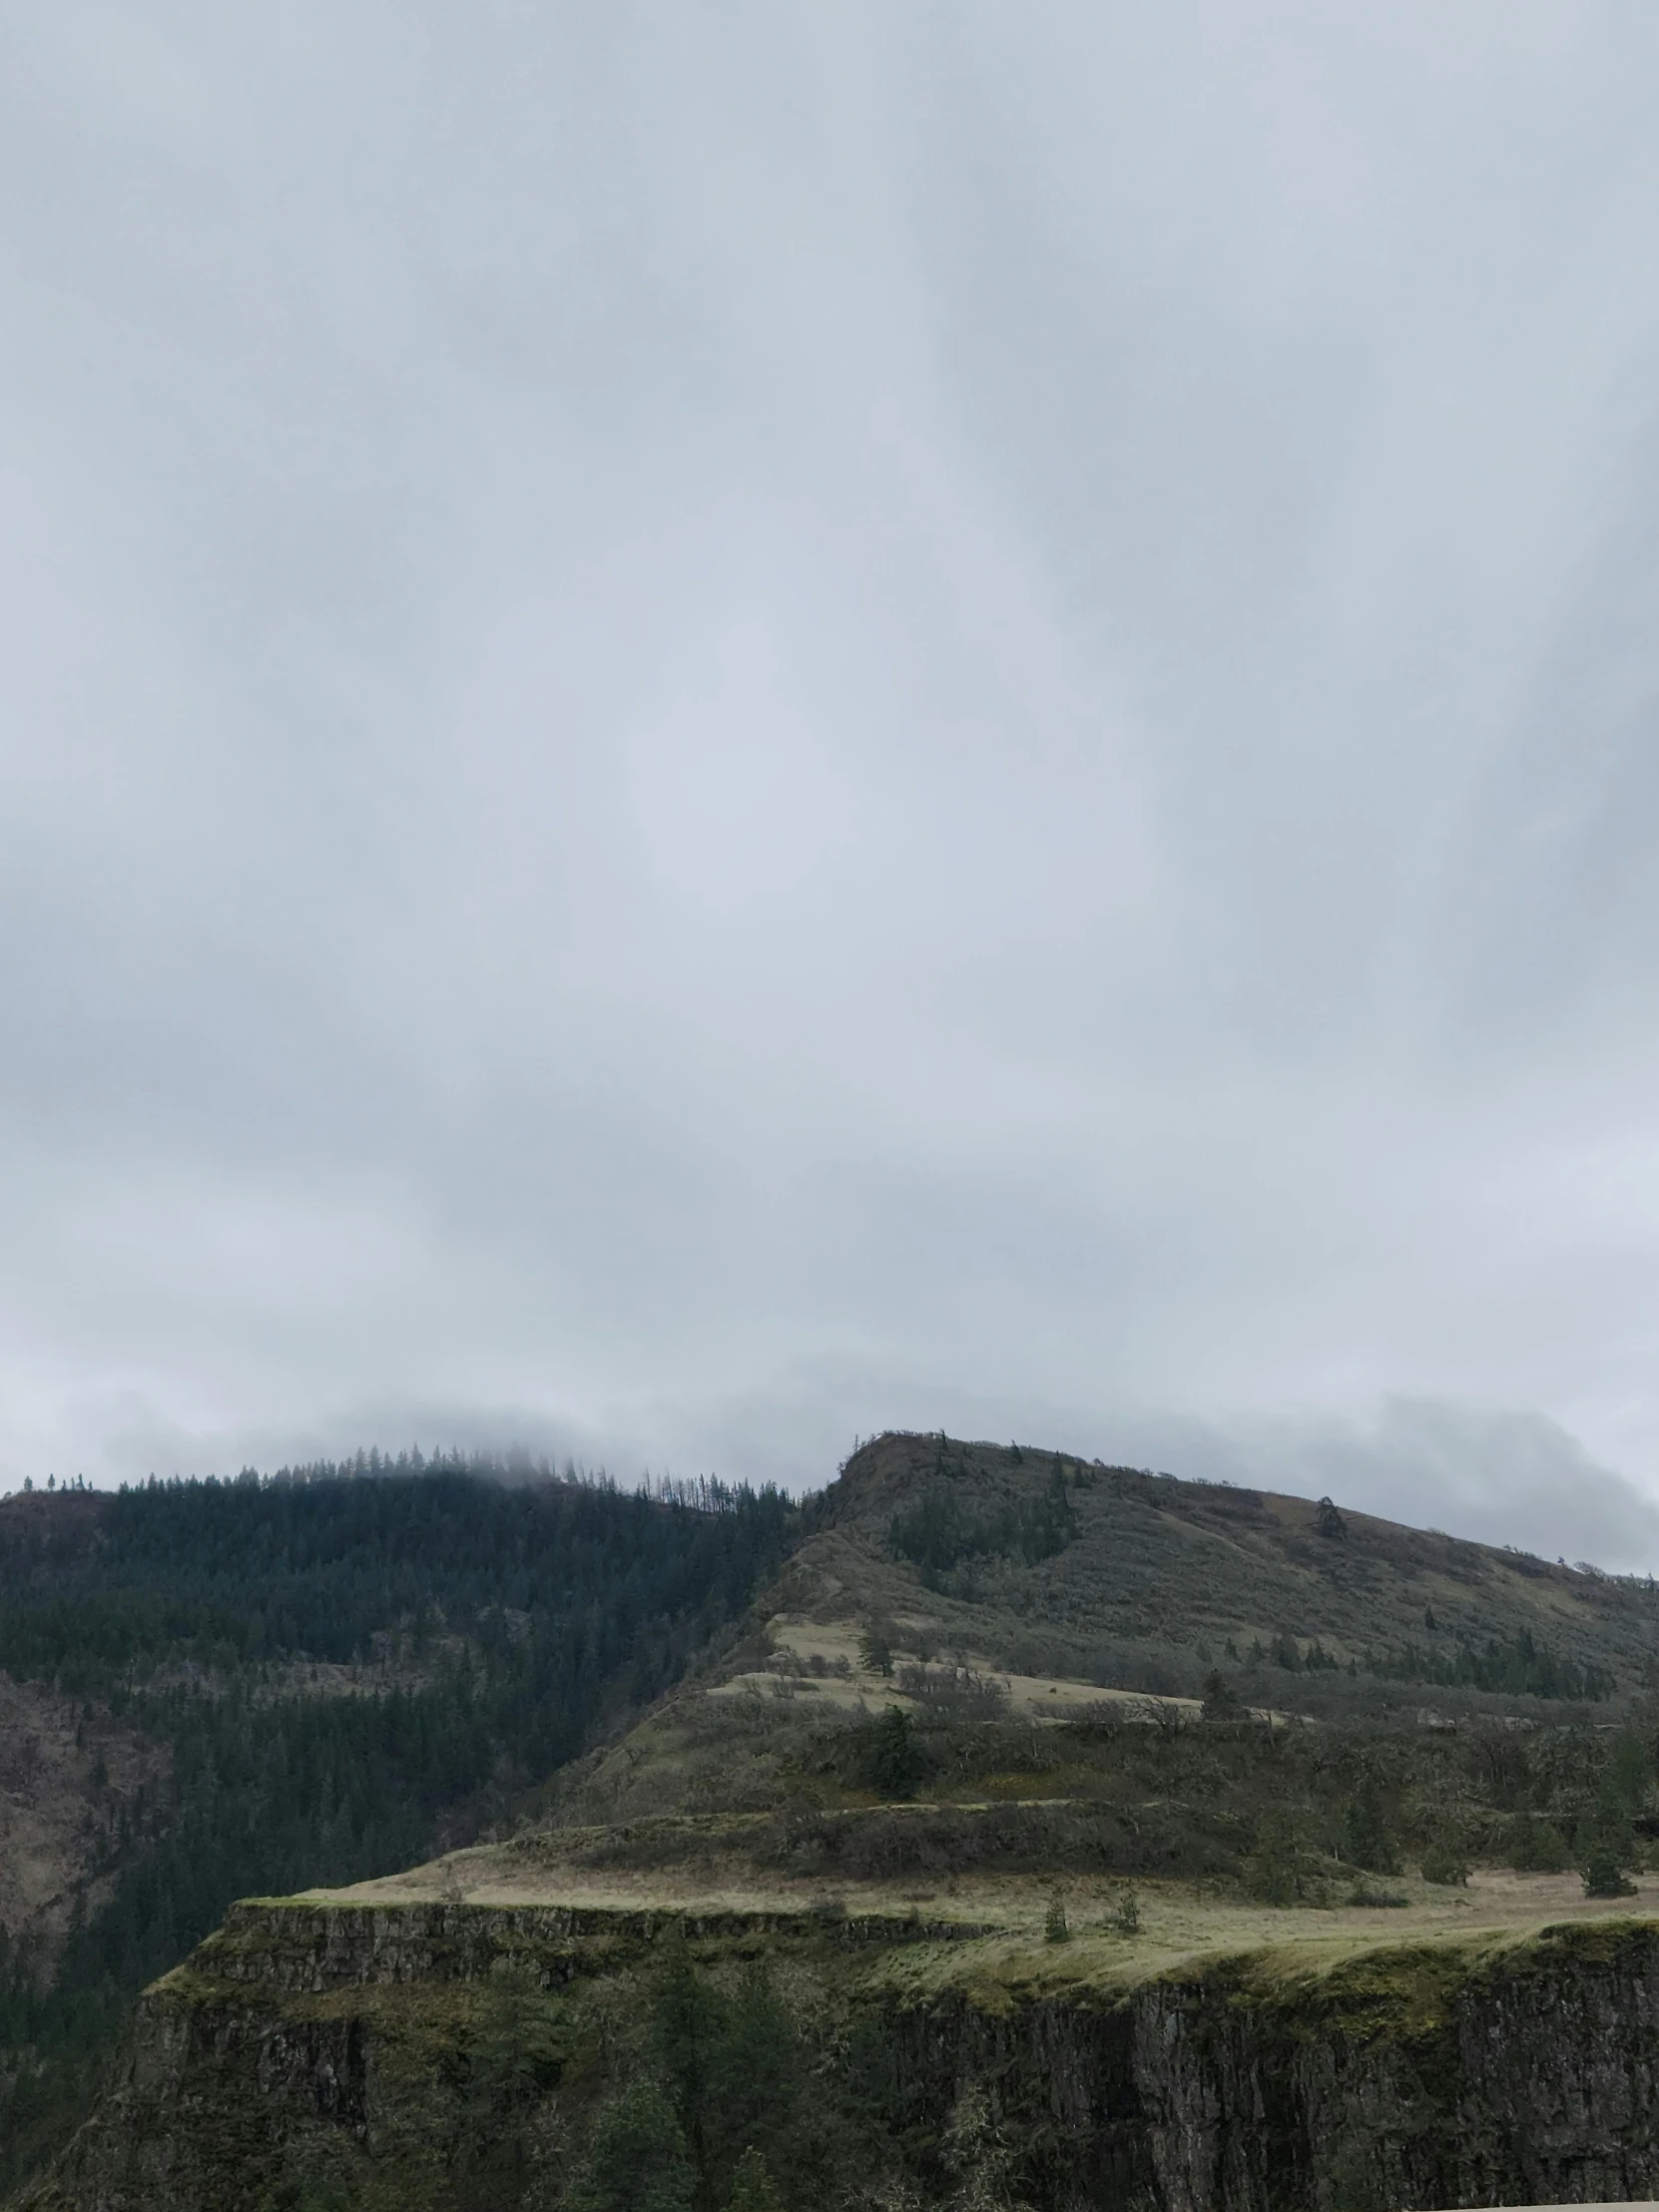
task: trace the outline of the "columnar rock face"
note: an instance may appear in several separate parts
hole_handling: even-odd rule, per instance
[[[1426,1945],[1365,1953],[1335,1973],[1305,1978],[1246,1956],[1192,1979],[1154,1979],[1105,2006],[1078,1995],[989,2012],[959,1996],[890,2017],[902,2064],[926,2084],[939,2111],[973,2078],[991,2085],[1003,2136],[1029,2141],[1042,2204],[1171,2212],[1360,2212],[1398,2205],[1616,2202],[1651,2196],[1659,2185],[1659,1930],[1608,1924],[1558,1930],[1483,1959]]]
[[[833,1979],[842,2008],[879,2036],[910,2113],[920,2201],[951,2202],[953,2186],[928,2154],[975,2097],[998,2141],[1015,2147],[1007,2194],[1057,2212],[1352,2212],[1405,2205],[1628,2201],[1659,2189],[1659,1926],[1612,1921],[1548,1930],[1523,1941],[1471,1938],[1352,1952],[1333,1966],[1302,1952],[1257,1952],[1127,1985],[1077,1978],[1058,1992],[991,1972],[973,1930],[712,1914],[687,1930],[705,1960],[759,1956]],[[605,2055],[572,2028],[530,2131],[544,2151],[468,2190],[468,2133],[490,2128],[490,2102],[456,2053],[483,2048],[485,2010],[504,1988],[532,1991],[549,2012],[648,1961],[672,1916],[426,1905],[395,1909],[244,1908],[191,1962],[148,1993],[117,2077],[58,2169],[24,2201],[41,2212],[205,2212],[305,2203],[300,2175],[336,2176],[316,2202],[416,2207],[558,2203]],[[926,1975],[892,1973],[895,1936],[929,1946]]]

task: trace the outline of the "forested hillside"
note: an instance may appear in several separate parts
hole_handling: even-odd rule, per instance
[[[79,2107],[134,1992],[208,1934],[234,1898],[383,1874],[479,1833],[608,1721],[648,1705],[738,1615],[787,1554],[799,1514],[781,1493],[709,1486],[657,1497],[458,1460],[381,1460],[378,1455],[262,1478],[149,1483],[113,1494],[35,1492],[0,1504],[0,1670],[55,1700],[83,1752],[84,1800],[51,1915],[0,1930],[0,2192],[33,2161]],[[112,1772],[119,1748],[138,1785],[124,1789]]]

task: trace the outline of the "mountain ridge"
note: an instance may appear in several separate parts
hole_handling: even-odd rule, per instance
[[[806,1504],[803,1533],[784,1575],[797,1596],[830,1609],[862,1596],[934,1611],[945,1629],[972,1607],[991,1617],[1004,1639],[1035,1629],[1081,1652],[1091,1637],[1183,1661],[1189,1686],[1196,1688],[1195,1668],[1244,1667],[1258,1638],[1268,1667],[1274,1638],[1324,1644],[1343,1663],[1382,1662],[1379,1679],[1403,1681],[1407,1646],[1423,1661],[1422,1685],[1436,1687],[1435,1670],[1455,1672],[1458,1642],[1530,1633],[1553,1644],[1565,1662],[1606,1676],[1604,1694],[1652,1688],[1659,1635],[1659,1585],[1409,1525],[1325,1499],[1183,1478],[1035,1448],[892,1430],[858,1447],[830,1488]],[[1019,1555],[1020,1530],[1007,1515],[1038,1504],[1064,1483],[1067,1537],[1040,1556]],[[940,1505],[930,1532],[904,1522],[904,1510],[933,1498]]]

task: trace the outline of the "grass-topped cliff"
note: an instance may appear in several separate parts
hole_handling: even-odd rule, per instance
[[[25,2202],[32,2212],[1280,2212],[1333,2205],[1371,2212],[1405,2203],[1621,2200],[1649,2195],[1659,2168],[1654,2036],[1659,1930],[1640,1920],[1468,1927],[1381,1939],[1375,1930],[1282,1928],[1277,1940],[1180,1948],[1149,1929],[1082,1928],[1068,1944],[933,1920],[836,1915],[297,1901],[250,1908],[144,1998],[135,2035],[94,2120]]]
[[[1001,2176],[976,2205],[1221,2203],[1321,2204],[1338,2184],[1295,2146],[1341,2117],[1296,2052],[1325,2034],[1332,1988],[1378,1993],[1401,1954],[1406,2018],[1447,2020],[1495,1959],[1565,1957],[1544,1925],[1641,1909],[1659,1839],[1659,1597],[1650,1586],[1391,1525],[1336,1503],[1210,1486],[1025,1447],[889,1434],[860,1449],[820,1497],[654,1500],[548,1482],[510,1487],[452,1467],[29,1501],[0,1635],[15,1690],[54,1700],[105,1796],[82,1869],[80,1923],[13,1974],[9,2007],[13,2171],[52,2147],[43,2084],[68,2117],[76,2065],[118,2016],[138,1958],[160,1972],[110,2096],[37,2201],[84,2207],[176,2203],[546,2205],[601,2212],[660,2202],[622,2171],[637,2152],[666,2212],[967,2204],[970,2174]],[[1152,2048],[1169,2008],[1207,2026],[1190,2051],[1194,2111],[1214,2104],[1227,2022],[1255,2016],[1284,2077],[1283,2141],[1303,2195],[1249,2179],[1258,2150],[1212,2113],[1216,2166],[1159,2144]],[[762,2112],[741,2080],[764,2019],[789,2064]],[[240,1918],[178,1966],[235,1894],[305,1893]],[[1615,2007],[1635,2021],[1651,1963],[1633,1936]],[[660,2013],[678,2002],[714,2041],[674,2058]],[[1039,2050],[1053,2045],[1076,2078],[1042,2120]],[[1597,2170],[1628,2177],[1648,2154],[1629,2131]],[[1362,2157],[1396,2186],[1453,2168]]]

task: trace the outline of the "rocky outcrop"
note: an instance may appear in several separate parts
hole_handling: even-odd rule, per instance
[[[802,1943],[852,1950],[901,1943],[962,1940],[988,1933],[978,1924],[919,1919],[914,1913],[851,1915],[842,1907],[796,1911],[626,1909],[561,1905],[486,1906],[441,1902],[364,1906],[282,1901],[233,1906],[221,1929],[170,1981],[232,1983],[306,1994],[387,1984],[476,1984],[504,1967],[521,1966],[546,1988],[607,1970],[621,1958],[638,1956],[671,1929],[697,1944],[744,1943],[779,1949]]]
[[[1001,2136],[1026,2144],[1028,2185],[1041,2206],[1145,2208],[1145,2212],[1369,2212],[1398,2206],[1629,2201],[1659,2190],[1659,1929],[1606,1923],[1564,1927],[1504,1948],[1429,1944],[1364,1953],[1330,1972],[1292,1968],[1269,1956],[1234,1959],[1192,1978],[1155,1978],[1116,2003],[1091,2003],[1085,1993],[989,2011],[960,1995],[892,2019],[906,2069],[929,2084],[931,2106],[941,2114],[971,2081],[985,2084]]]
[[[845,2005],[878,2031],[906,2104],[912,2178],[925,2200],[948,2201],[937,2149],[969,2103],[1014,2155],[1009,2190],[1048,2212],[1375,2212],[1390,2206],[1631,2200],[1659,2189],[1659,1926],[1632,1922],[1575,1923],[1518,1940],[1473,1936],[1353,1952],[1333,1964],[1315,1946],[1247,1954],[1113,1988],[1082,1975],[1060,1990],[1029,1985],[971,1941],[918,1981],[885,1968],[894,1932],[938,1939],[948,1932],[779,1916],[712,1915],[687,1930],[707,1957],[729,1949],[831,1959]],[[149,1991],[117,2079],[57,2170],[24,2201],[44,2212],[195,2212],[299,2201],[296,2173],[345,2174],[337,2202],[437,2207],[476,2201],[455,2192],[456,2144],[478,2114],[452,2053],[478,2034],[479,2006],[505,1985],[557,1993],[639,1965],[671,1916],[431,1905],[354,1911],[297,1905],[241,1909],[190,1964]],[[567,2163],[555,2160],[492,2201],[556,2204]],[[546,2129],[563,2126],[551,2091]]]

